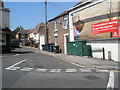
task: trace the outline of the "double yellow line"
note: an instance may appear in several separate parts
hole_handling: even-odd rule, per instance
[[[106,70],[116,72],[120,72],[119,70],[111,70],[99,68],[87,66],[85,65],[81,65],[77,63],[70,61],[67,60],[55,55],[51,55],[59,59],[69,63],[76,66],[84,68],[84,67],[95,70]],[[41,52],[44,54],[47,54],[45,53]],[[47,55],[49,55],[48,53]]]

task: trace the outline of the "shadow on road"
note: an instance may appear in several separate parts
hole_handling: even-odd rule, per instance
[[[33,51],[27,51],[29,50],[24,51],[20,50],[21,47],[17,48],[14,48],[10,50],[12,51],[5,53],[1,53],[4,54],[23,54],[34,53]]]
[[[12,51],[9,53],[14,54],[24,54],[31,53],[35,53],[32,51]]]

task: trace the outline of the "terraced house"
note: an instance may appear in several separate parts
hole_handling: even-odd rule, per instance
[[[69,34],[68,19],[68,12],[66,11],[60,14],[54,18],[50,20],[49,19],[48,29],[49,33],[48,31],[49,36],[48,34],[49,38],[49,43],[55,43],[55,45],[59,45],[60,49],[60,52],[65,53],[67,52],[66,41],[69,41]]]

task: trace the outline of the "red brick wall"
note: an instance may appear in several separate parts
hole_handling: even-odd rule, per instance
[[[49,32],[49,43],[55,43],[54,36],[55,33],[57,33],[58,33],[58,44],[60,47],[61,52],[64,53],[64,34],[69,33],[69,32],[68,28],[66,31],[63,27],[64,21],[64,17],[63,16],[59,18],[49,22],[48,26]],[[54,30],[54,21],[57,21],[57,31],[55,32]],[[62,21],[60,25],[59,21]]]
[[[50,21],[52,22],[49,22],[48,27],[48,38],[49,40],[48,39],[49,43],[55,43],[54,38],[54,21]]]

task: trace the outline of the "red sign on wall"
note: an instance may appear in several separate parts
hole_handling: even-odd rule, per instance
[[[108,21],[100,23],[94,24],[92,26],[92,34],[98,34],[103,33],[112,32],[112,37],[118,37],[118,20],[111,20],[113,21]]]

